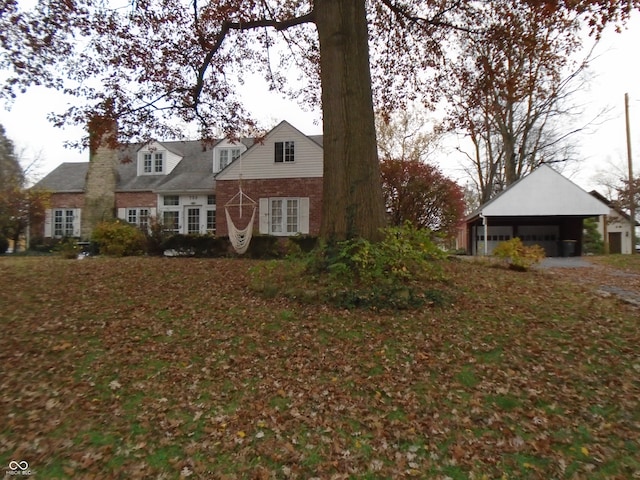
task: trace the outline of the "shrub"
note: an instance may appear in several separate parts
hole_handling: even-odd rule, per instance
[[[31,238],[29,249],[31,252],[40,253],[51,253],[57,251],[58,245],[63,241],[60,239],[51,238],[47,238],[36,236]]]
[[[527,271],[535,264],[544,259],[546,255],[544,249],[539,245],[524,246],[520,238],[515,237],[510,240],[500,243],[494,250],[493,255],[498,257],[506,261],[510,269],[521,271]]]
[[[92,240],[97,244],[101,254],[120,257],[125,256],[140,255],[145,253],[146,243],[146,238],[142,231],[135,226],[121,220],[110,221],[102,222],[97,225],[93,232]]]
[[[281,257],[282,255],[278,248],[279,241],[278,237],[266,235],[254,235],[251,239],[247,253],[250,258],[259,259],[272,259]]]
[[[409,224],[402,227],[392,227],[384,229],[384,240],[375,243],[362,239],[356,239],[340,242],[333,246],[322,246],[311,255],[307,267],[307,272],[312,275],[326,275],[328,279],[328,300],[336,305],[348,307],[369,306],[380,308],[403,308],[416,307],[429,303],[441,303],[445,299],[441,292],[425,287],[431,282],[444,280],[444,276],[440,263],[435,261],[445,259],[445,253],[431,240],[431,231],[415,228]]]
[[[163,245],[169,236],[165,231],[164,225],[155,217],[150,217],[148,229],[142,231],[146,238],[146,252],[150,255],[162,256],[165,249]]]
[[[54,251],[58,253],[62,258],[69,259],[77,259],[80,252],[80,248],[77,243],[77,239],[69,237],[66,237],[54,246]]]
[[[318,239],[316,236],[306,235],[297,235],[292,237],[288,237],[288,242],[287,251],[294,252],[309,253],[315,249],[318,245]]]
[[[176,252],[178,256],[213,257],[219,257],[227,255],[229,248],[229,242],[227,237],[216,237],[212,235],[207,235],[191,234],[187,235],[181,234],[175,234],[165,240],[162,244],[162,250],[172,250]]]

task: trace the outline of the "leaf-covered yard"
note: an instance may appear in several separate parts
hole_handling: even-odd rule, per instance
[[[393,478],[559,478],[637,478],[640,474],[640,311],[545,271],[519,273],[475,263],[445,262],[454,303],[428,310],[399,312],[348,311],[278,299],[265,300],[249,290],[249,270],[255,261],[141,258],[66,260],[55,258],[0,258],[0,472],[10,474],[9,465],[27,461],[34,478]]]

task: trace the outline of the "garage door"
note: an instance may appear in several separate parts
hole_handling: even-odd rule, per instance
[[[487,230],[487,251],[488,255],[491,255],[498,244],[504,241],[512,239],[513,229],[511,226],[489,226]],[[473,253],[475,254],[484,255],[484,244],[485,240],[484,235],[484,227],[475,227],[475,249]]]
[[[536,244],[543,247],[547,256],[555,257],[559,255],[558,247],[559,243],[559,226],[555,225],[537,225],[533,226],[519,226],[517,232],[524,245],[532,245]]]

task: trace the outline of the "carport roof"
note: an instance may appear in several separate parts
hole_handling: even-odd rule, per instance
[[[528,175],[513,184],[467,217],[468,222],[480,216],[493,217],[519,217],[562,216],[585,217],[604,215],[609,214],[609,206],[603,202],[594,197],[546,164],[542,164]]]

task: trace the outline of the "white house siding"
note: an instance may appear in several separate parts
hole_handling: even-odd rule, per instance
[[[168,174],[172,172],[175,167],[179,164],[182,159],[182,156],[178,155],[177,154],[165,149],[166,159],[167,163],[166,167],[165,174]]]
[[[606,229],[608,238],[611,235],[620,235],[621,251],[622,254],[631,254],[632,252],[631,222],[623,217],[615,209],[611,209],[608,216],[602,216],[598,217],[598,231],[604,240],[608,240],[605,236],[604,222],[607,221]]]
[[[241,157],[241,161],[237,160],[217,175],[216,180],[238,180],[241,174],[242,179],[267,179],[323,177],[323,152],[322,147],[296,129],[287,122],[282,122],[266,136],[263,143],[255,144]],[[294,161],[277,163],[274,160],[275,142],[294,141]]]

